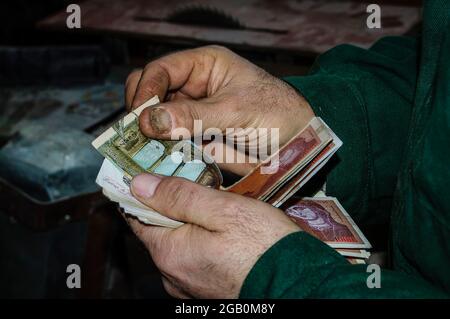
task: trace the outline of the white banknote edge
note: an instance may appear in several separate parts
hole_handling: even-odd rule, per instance
[[[124,182],[123,178],[124,176],[121,170],[119,170],[109,159],[104,159],[101,167],[96,179],[96,183],[101,187],[106,190],[110,193],[114,194],[119,200],[114,200],[118,202],[120,201],[127,202],[127,204],[141,208],[146,210],[146,206],[141,203],[136,199],[132,195],[130,191],[129,186]]]
[[[337,252],[343,256],[347,257],[362,258],[367,259],[371,256],[370,252],[369,252],[365,250],[360,250],[356,249],[353,251],[343,251],[339,249],[337,249]]]
[[[176,221],[164,216],[142,204],[136,199],[132,195],[127,184],[123,180],[123,174],[118,168],[107,159],[104,159],[102,166],[97,176],[96,183],[103,189],[103,193],[111,200],[119,203],[122,208],[127,212],[138,217],[145,218],[152,222],[173,228],[181,226],[183,223]]]

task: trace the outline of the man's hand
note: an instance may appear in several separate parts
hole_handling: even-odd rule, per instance
[[[130,224],[137,235],[144,243],[162,274],[165,288],[172,295],[177,297],[228,298],[238,297],[243,282],[260,255],[280,239],[290,233],[300,230],[284,213],[263,202],[226,192],[207,188],[180,178],[155,176],[145,173],[134,178],[132,184],[133,195],[143,203],[164,215],[187,223],[177,229],[141,225],[137,220],[130,219]],[[202,120],[202,129],[219,128],[226,137],[226,128],[259,129],[279,128],[279,145],[283,145],[306,125],[314,115],[307,102],[293,88],[225,48],[214,46],[210,46],[167,55],[148,64],[144,69],[133,72],[128,78],[126,84],[126,104],[130,110],[140,105],[153,96],[158,95],[162,103],[154,107],[145,109],[140,116],[140,129],[146,136],[159,139],[170,139],[174,129],[185,128],[193,134],[194,120]],[[218,163],[222,168],[244,176],[253,166],[247,163]]]
[[[308,103],[292,87],[225,48],[216,46],[208,46],[167,55],[150,63],[142,70],[138,70],[130,74],[126,83],[126,104],[130,110],[140,105],[153,96],[158,95],[162,103],[141,113],[140,120],[141,131],[148,136],[159,139],[170,139],[172,131],[176,128],[186,128],[193,134],[194,120],[202,120],[203,130],[213,127],[221,130],[225,134],[225,128],[257,129],[262,128],[279,128],[279,141],[280,147],[303,128],[314,115]],[[245,164],[219,163],[220,167],[240,175],[246,175],[253,167],[247,160]]]
[[[184,298],[234,298],[238,297],[243,281],[259,257],[270,247],[280,239],[289,234],[300,230],[283,212],[263,202],[223,191],[207,188],[180,178],[170,177],[162,177],[143,173],[133,178],[131,190],[134,196],[146,205],[171,218],[187,223],[175,230],[156,226],[145,226],[134,219],[128,218],[131,227],[145,245],[163,276],[163,284],[168,293],[175,297]]]

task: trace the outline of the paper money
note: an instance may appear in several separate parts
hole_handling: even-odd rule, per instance
[[[319,118],[315,116],[305,128],[294,137],[274,155],[267,161],[258,166],[238,182],[224,190],[262,200],[276,207],[279,207],[290,198],[303,186],[324,166],[337,150],[341,147],[343,143],[325,123]],[[267,167],[269,163],[278,165],[277,173],[269,175],[261,173],[263,167]],[[275,156],[279,157],[276,161],[271,159]]]
[[[159,213],[144,205],[134,198],[131,193],[128,186],[124,181],[124,174],[114,165],[107,159],[105,159],[97,177],[96,182],[103,190],[103,194],[112,201],[117,202],[124,211],[124,212],[135,216],[143,223],[175,228],[181,226],[182,223],[171,219],[159,214]]]
[[[345,210],[336,198],[332,197],[314,197],[310,198],[304,198],[300,200],[293,200],[286,203],[283,209],[288,216],[303,230],[311,235],[327,244],[343,256],[355,259],[366,259],[370,257],[370,253],[364,249],[372,248],[370,243],[348,213]]]
[[[280,207],[283,203],[293,196],[297,191],[309,181],[311,177],[315,175],[328,161],[338,149],[342,146],[342,142],[327,126],[328,132],[332,137],[332,141],[321,150],[312,161],[311,161],[295,176],[287,183],[283,186],[274,194],[266,201],[276,207]]]
[[[189,140],[181,141],[167,141],[150,139],[140,132],[138,118],[142,110],[159,102],[157,95],[120,120],[93,141],[92,144],[105,158],[96,180],[97,184],[103,189],[103,194],[113,201],[117,202],[124,212],[134,216],[144,223],[174,228],[183,224],[168,218],[137,201],[130,193],[129,184],[132,177],[143,172],[150,172],[161,175],[182,177],[209,187],[218,188],[222,182],[222,176],[216,164],[210,159],[203,161],[206,156],[196,145]]]
[[[139,129],[138,117],[142,110],[159,102],[158,98],[154,97],[119,121],[93,141],[93,145],[105,158],[96,181],[102,187],[104,195],[116,202],[125,213],[133,215],[143,223],[173,228],[183,225],[180,221],[173,220],[162,215],[136,200],[130,192],[129,183],[132,177],[144,171],[162,175],[182,177],[197,183],[265,201],[285,211],[287,215],[305,231],[326,243],[353,262],[358,263],[371,255],[365,250],[371,247],[366,238],[336,198],[328,197],[322,192],[313,198],[293,199],[293,195],[329,160],[343,143],[320,118],[314,117],[308,125],[276,153],[258,166],[236,183],[228,187],[221,186],[222,176],[217,165],[209,159],[204,161],[206,156],[199,147],[189,140],[181,141],[166,141],[150,139],[143,135]],[[274,167],[273,174],[262,174],[263,170],[270,171]]]
[[[210,187],[218,188],[222,182],[222,177],[219,168],[212,161],[208,159],[208,164],[201,160],[206,156],[197,146],[189,140],[179,141],[167,141],[150,139],[140,132],[138,119],[140,114],[145,108],[153,105],[159,103],[159,98],[155,96],[120,120],[93,141],[92,144],[104,157],[108,159],[124,173],[125,182],[128,184],[132,177],[145,172],[150,172],[167,176],[180,176]]]

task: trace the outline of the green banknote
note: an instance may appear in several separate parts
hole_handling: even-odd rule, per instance
[[[158,97],[156,96],[151,99],[121,119],[92,142],[92,144],[103,156],[109,160],[124,173],[124,178],[127,183],[136,175],[141,173],[148,172],[168,176],[175,176],[182,177],[201,184],[215,188],[219,188],[222,182],[222,177],[219,168],[211,159],[205,160],[205,155],[191,140],[176,141],[151,139],[142,134],[139,128],[138,118],[140,114],[145,108],[153,105],[159,103]]]

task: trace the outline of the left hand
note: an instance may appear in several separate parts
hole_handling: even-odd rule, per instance
[[[244,163],[237,161],[230,162],[229,158],[235,158],[235,146],[239,145],[247,150],[244,155],[248,155],[248,149],[260,145],[270,145],[273,141],[270,132],[274,129],[278,129],[278,142],[281,147],[306,126],[314,115],[313,111],[308,102],[291,86],[229,50],[219,46],[207,46],[173,53],[162,57],[147,64],[143,70],[136,70],[129,75],[125,85],[126,106],[129,110],[137,107],[155,95],[159,96],[161,103],[142,111],[139,118],[141,132],[146,136],[157,139],[180,139],[179,133],[187,130],[190,134],[188,138],[211,129],[221,132],[226,139],[211,142],[217,149],[223,148],[226,154],[225,159],[220,151],[211,155],[221,169],[243,176],[250,172],[257,165],[247,157]],[[228,129],[246,129],[247,136],[236,141],[234,136],[235,130],[227,133]],[[200,120],[203,132],[195,132],[193,124]],[[242,148],[237,148],[237,154],[241,153]]]
[[[164,287],[170,295],[180,298],[237,298],[246,276],[262,254],[279,240],[289,234],[301,230],[282,211],[260,201],[227,192],[208,188],[177,177],[164,177],[148,174],[140,174],[133,179],[131,189],[134,196],[141,202],[166,216],[187,223],[176,229],[144,225],[132,218],[128,218],[130,226],[145,245],[162,274]]]

